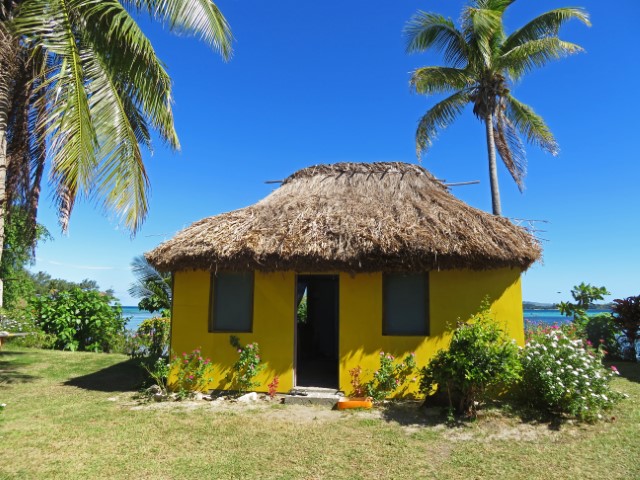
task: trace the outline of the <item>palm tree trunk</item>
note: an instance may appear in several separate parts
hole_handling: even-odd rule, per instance
[[[488,154],[490,183],[492,202],[492,210],[494,215],[501,216],[501,206],[499,188],[497,171],[496,154],[495,142],[493,124],[493,117],[490,113],[485,116],[486,135]]]
[[[1,263],[5,241],[6,191],[7,170],[8,166],[7,143],[7,132],[9,105],[10,102],[8,76],[5,71],[1,71],[0,74],[0,261]],[[3,279],[0,277],[0,309],[3,305]]]

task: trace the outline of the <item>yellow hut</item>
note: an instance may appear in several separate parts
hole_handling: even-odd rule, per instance
[[[361,366],[364,379],[378,368],[381,350],[401,358],[414,351],[419,365],[424,365],[440,349],[447,346],[452,326],[475,313],[484,297],[489,296],[494,316],[521,345],[524,340],[520,274],[540,257],[540,246],[530,234],[507,220],[470,207],[450,194],[447,187],[418,165],[395,163],[342,163],[304,168],[285,179],[279,188],[254,205],[198,221],[145,255],[158,270],[173,272],[171,351],[178,353],[200,348],[213,361],[215,381],[211,388],[229,389],[226,378],[239,353],[230,346],[230,335],[237,336],[242,344],[258,342],[265,367],[258,378],[264,391],[273,377],[279,376],[279,391],[285,392],[294,387],[320,386],[350,391],[350,369]],[[296,315],[301,301],[306,301],[306,316]]]

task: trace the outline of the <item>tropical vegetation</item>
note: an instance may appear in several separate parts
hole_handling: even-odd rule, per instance
[[[459,323],[453,333],[449,347],[436,353],[427,366],[422,369],[421,390],[426,396],[435,395],[446,398],[450,411],[470,418],[474,418],[480,405],[490,398],[490,389],[499,385],[506,387],[519,379],[520,365],[517,346],[494,319],[486,300],[469,322]]]
[[[506,33],[503,20],[508,8],[516,0],[474,0],[462,10],[460,29],[456,27],[453,21],[437,13],[418,11],[406,25],[407,53],[422,52],[433,49],[442,52],[446,66],[429,66],[416,69],[411,76],[410,85],[418,93],[426,95],[447,94],[450,95],[432,106],[420,120],[416,133],[416,148],[418,158],[429,149],[440,130],[450,125],[463,111],[467,104],[473,104],[473,114],[485,124],[493,214],[502,215],[496,160],[496,150],[519,188],[523,189],[526,170],[526,152],[521,138],[553,155],[559,153],[558,145],[551,131],[542,118],[529,106],[516,99],[511,92],[513,83],[522,79],[525,74],[563,56],[583,51],[580,46],[561,40],[558,36],[560,28],[567,22],[574,19],[590,26],[588,13],[580,8],[560,8],[545,12],[510,34]]]
[[[147,311],[151,313],[159,312],[163,317],[169,317],[170,315],[172,296],[172,280],[171,273],[162,273],[157,270],[148,262],[144,256],[138,256],[133,259],[131,265],[135,281],[129,288],[128,293],[133,297],[141,299],[138,304],[139,309]]]
[[[92,289],[82,289],[76,287],[66,291],[57,292],[32,298],[31,306],[34,324],[45,333],[53,337],[53,348],[75,351],[80,350],[102,352],[112,351],[124,329],[127,319],[123,317],[120,305],[111,305],[112,297]]]
[[[619,373],[617,368],[605,369],[602,363],[603,354],[599,348],[585,348],[582,339],[572,339],[559,328],[554,328],[550,332],[537,336],[528,343],[521,353],[522,368],[521,391],[522,400],[528,405],[556,415],[561,414],[570,415],[580,419],[594,421],[602,418],[605,411],[610,410],[622,398],[621,394],[613,390],[610,385],[611,378]]]
[[[147,213],[147,195],[149,183],[142,156],[142,148],[150,149],[153,131],[171,148],[179,149],[179,141],[174,127],[170,77],[134,18],[146,14],[168,26],[171,31],[196,35],[227,59],[231,53],[231,34],[227,22],[215,4],[209,0],[76,0],[69,2],[57,0],[8,0],[0,3],[0,256],[5,244],[5,221],[13,206],[18,205],[26,211],[30,225],[34,228],[45,161],[50,163],[54,202],[62,229],[66,231],[76,198],[90,198],[115,215],[133,234],[138,230]]]
[[[636,296],[632,296],[622,299],[615,299],[613,309],[613,323],[618,326],[625,336],[627,341],[626,356],[629,360],[637,361],[637,342],[640,337],[640,295]]]

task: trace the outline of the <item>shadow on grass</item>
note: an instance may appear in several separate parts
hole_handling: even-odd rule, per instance
[[[575,424],[576,420],[561,415],[557,415],[529,406],[522,404],[522,402],[514,401],[516,402],[507,403],[502,406],[501,411],[504,416],[514,418],[524,424],[545,426],[552,431],[559,431],[565,426]]]
[[[33,381],[40,377],[23,373],[19,370],[26,364],[20,363],[16,363],[12,357],[16,357],[25,354],[25,352],[19,352],[11,351],[9,352],[0,352],[0,387],[8,384],[25,383]]]
[[[92,373],[85,375],[73,378],[65,382],[64,385],[77,387],[82,389],[105,392],[116,392],[137,391],[142,385],[145,378],[145,374],[138,361],[134,360],[127,360]]]
[[[16,365],[9,361],[0,361],[0,388],[8,384],[25,383],[33,381],[39,377],[23,373],[19,369],[20,365]]]
[[[437,407],[426,408],[422,407],[423,401],[400,401],[398,402],[389,402],[380,407],[383,419],[388,422],[394,422],[402,426],[417,426],[432,427],[438,425],[442,425],[455,426],[455,422],[448,422],[444,409]]]
[[[402,426],[432,427],[442,425],[451,428],[464,427],[487,416],[488,411],[492,418],[499,412],[499,416],[515,419],[520,423],[543,426],[553,431],[559,431],[565,426],[576,422],[565,417],[555,415],[518,404],[499,402],[490,402],[486,404],[479,410],[477,419],[458,416],[451,417],[447,416],[447,408],[440,406],[423,406],[421,401],[402,401],[388,403],[381,407],[383,419],[388,422],[394,422]]]

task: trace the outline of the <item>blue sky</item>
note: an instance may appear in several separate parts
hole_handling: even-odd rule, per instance
[[[149,217],[135,239],[90,202],[78,202],[67,235],[61,235],[46,188],[38,218],[56,238],[39,246],[33,269],[71,280],[94,279],[104,288],[113,288],[124,305],[138,303],[125,293],[133,279],[129,265],[133,257],[151,249],[193,221],[254,203],[274,189],[265,180],[281,179],[300,168],[317,163],[391,161],[416,162],[413,138],[418,119],[436,100],[410,93],[408,86],[409,73],[416,67],[443,63],[437,53],[405,55],[402,27],[417,10],[436,11],[457,20],[463,0],[381,1],[218,0],[217,4],[229,20],[235,37],[234,58],[227,63],[195,39],[176,36],[145,20],[142,24],[173,79],[176,123],[183,150],[173,154],[156,141],[154,155],[144,155],[152,185]],[[543,242],[544,258],[523,276],[523,295],[526,300],[551,302],[567,299],[572,286],[583,281],[608,287],[614,298],[640,294],[639,159],[637,140],[640,136],[640,98],[635,92],[635,81],[640,75],[640,54],[636,44],[640,2],[633,0],[610,1],[584,0],[578,3],[589,11],[593,25],[590,29],[577,22],[565,26],[560,37],[584,46],[586,53],[575,55],[531,73],[513,88],[514,95],[544,117],[560,144],[561,154],[555,158],[529,146],[526,191],[521,195],[502,164],[499,171],[504,216],[532,220]],[[453,126],[443,132],[421,164],[447,182],[481,180],[479,185],[454,188],[455,196],[486,212],[491,209],[483,125],[467,110]],[[519,1],[510,8],[505,21],[509,32],[545,10],[573,4],[563,0]]]

